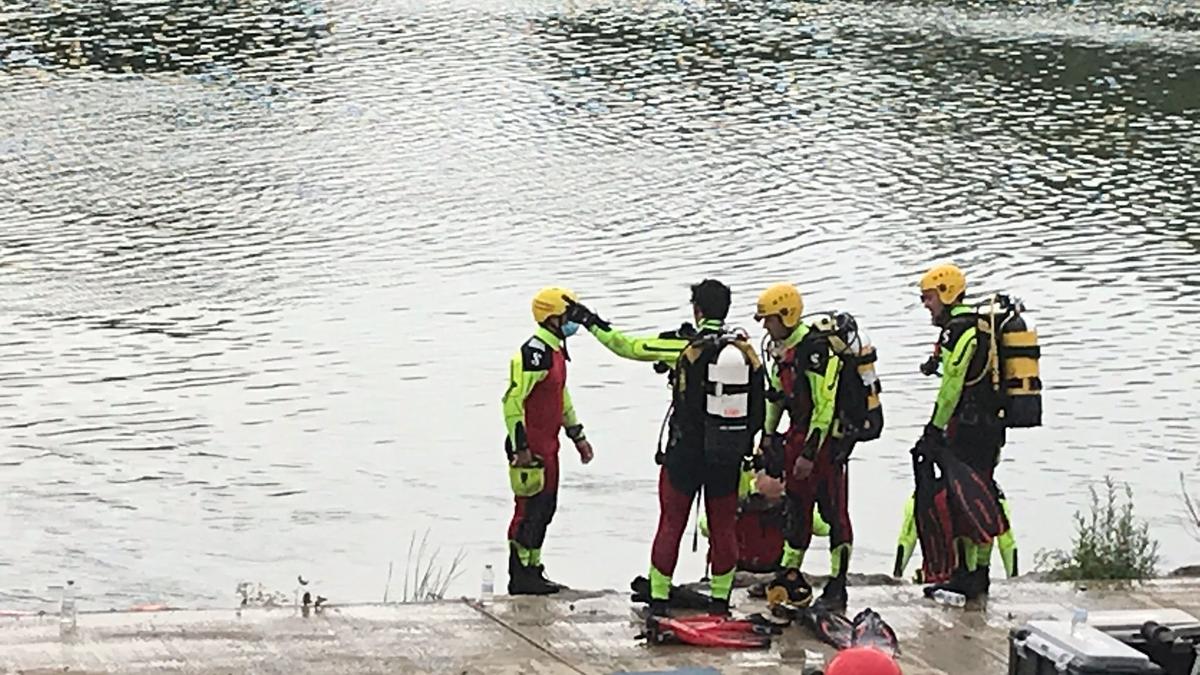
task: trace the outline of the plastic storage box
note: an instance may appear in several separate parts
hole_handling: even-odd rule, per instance
[[[1200,620],[1188,613],[1178,609],[1153,608],[1147,609],[1097,612],[1092,614],[1088,622],[1098,629],[1145,654],[1168,675],[1200,675]]]
[[[1162,675],[1163,671],[1144,654],[1092,626],[1085,624],[1072,625],[1071,621],[1032,621],[1010,632],[1009,675]]]

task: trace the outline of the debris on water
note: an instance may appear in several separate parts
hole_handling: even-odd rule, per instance
[[[238,584],[235,592],[240,598],[240,607],[259,607],[268,608],[283,607],[288,604],[288,598],[286,594],[278,591],[267,591],[262,583],[243,581]]]

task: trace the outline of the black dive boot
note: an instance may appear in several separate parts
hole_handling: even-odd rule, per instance
[[[848,568],[850,549],[846,546],[839,546],[834,549],[833,567],[836,572],[825,585],[820,596],[815,603],[819,607],[840,614],[845,612],[848,600],[846,586],[846,575]]]
[[[844,613],[846,609],[848,601],[848,597],[846,585],[846,581],[844,577],[832,577],[825,585],[820,596],[816,601],[816,605],[839,614]]]
[[[513,596],[520,595],[549,595],[558,592],[558,588],[545,582],[535,568],[523,565],[520,560],[516,547],[510,548],[508,593]]]
[[[666,600],[656,600],[652,599],[648,605],[648,609],[647,618],[654,617],[658,617],[665,618],[670,616],[670,611],[669,602]]]
[[[544,584],[555,588],[560,591],[569,589],[566,585],[552,581],[546,576],[543,563],[529,567],[533,572]]]
[[[974,581],[978,590],[978,595],[988,595],[990,590],[990,566],[979,566],[975,573],[977,575]]]
[[[966,595],[963,590],[966,584],[966,577],[969,573],[964,568],[956,568],[952,573],[949,579],[943,582],[931,584],[923,588],[923,593],[926,598],[933,598],[935,593],[940,590]]]
[[[728,617],[731,615],[730,606],[728,599],[712,598],[709,603],[707,613],[714,616],[719,616]]]
[[[931,598],[937,590],[942,590],[963,595],[968,600],[974,600],[988,593],[990,585],[989,567],[980,567],[973,571],[969,572],[960,568],[955,571],[949,580],[943,583],[924,587],[923,592],[926,597]]]

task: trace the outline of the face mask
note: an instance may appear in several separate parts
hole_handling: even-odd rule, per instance
[[[577,322],[567,321],[562,324],[561,329],[563,337],[569,337],[575,334],[581,326]]]

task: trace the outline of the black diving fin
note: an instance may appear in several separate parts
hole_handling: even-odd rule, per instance
[[[797,607],[778,603],[770,608],[772,616],[788,623],[798,623],[810,629],[817,639],[839,650],[852,646],[854,633],[854,625],[848,618],[819,604],[803,607]],[[750,621],[761,622],[772,621],[760,614],[749,617]],[[786,625],[776,622],[775,625]]]
[[[915,485],[914,506],[914,516],[922,558],[921,576],[926,583],[937,583],[947,580],[953,572],[955,561],[953,524],[948,499],[948,493],[942,480],[935,477],[933,459],[923,453],[913,452],[913,464]]]
[[[969,466],[956,458],[948,450],[935,454],[933,460],[940,467],[952,514],[956,516],[963,529],[963,534],[978,544],[986,544],[1008,530],[1009,526],[1000,501],[998,489],[993,481],[980,475]]]
[[[856,615],[852,623],[853,627],[851,643],[856,647],[863,646],[875,648],[886,653],[894,659],[900,655],[898,639],[894,631],[879,614],[870,608],[866,608]]]

